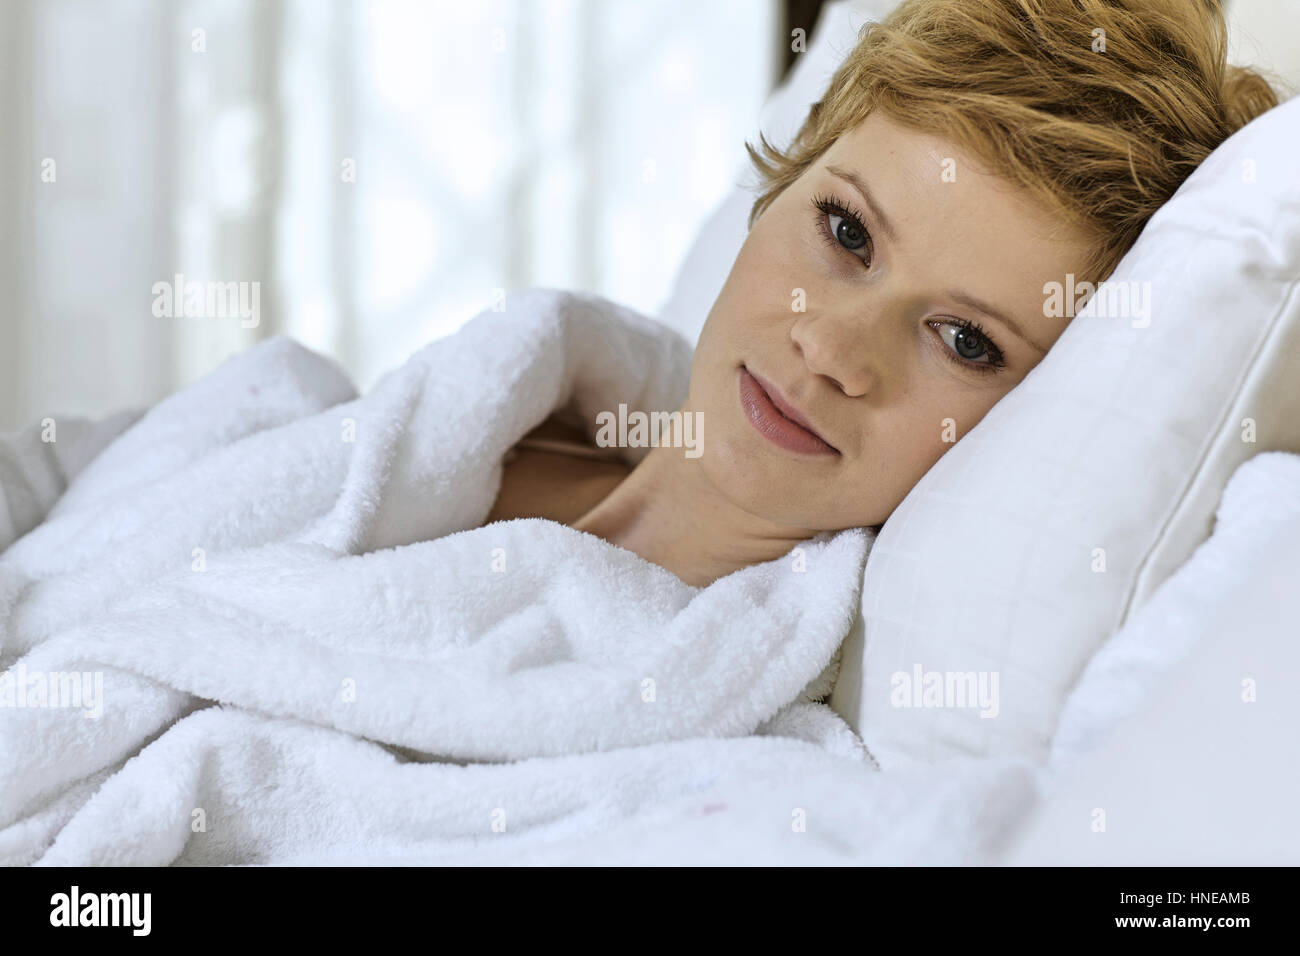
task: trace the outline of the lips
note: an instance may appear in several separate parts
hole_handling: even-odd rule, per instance
[[[782,397],[779,391],[770,383],[754,375],[743,364],[739,370],[739,397],[747,418],[759,433],[779,447],[797,454],[821,456],[835,456],[840,453],[819,435],[801,412]]]

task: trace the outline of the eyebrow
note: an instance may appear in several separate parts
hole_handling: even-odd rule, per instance
[[[898,236],[891,222],[874,200],[864,180],[852,170],[844,167],[827,165],[826,170],[833,175],[845,181],[855,188],[871,211],[885,233],[892,242],[898,243]]]
[[[1009,328],[1021,339],[1036,350],[1045,354],[1048,350],[1040,346],[1027,335],[1021,326],[1006,314],[996,309],[968,294],[957,291],[949,290],[946,294],[953,300],[971,307],[996,320]]]

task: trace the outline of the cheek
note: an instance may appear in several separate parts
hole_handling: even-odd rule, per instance
[[[878,450],[884,457],[883,466],[892,483],[900,486],[895,490],[905,494],[920,477],[951,448],[964,431],[957,402],[936,395],[919,402],[905,403],[887,431],[886,447]]]
[[[905,464],[911,481],[915,482],[977,424],[1005,392],[971,394],[966,389],[952,388],[938,391],[916,404],[906,416],[905,422],[898,433],[898,445],[902,450],[899,464]]]
[[[803,288],[806,298],[814,291],[808,287],[826,267],[820,242],[809,243],[797,220],[788,214],[782,213],[751,233],[740,250],[723,292],[737,314],[752,315],[761,320],[765,317],[792,315],[795,288]]]
[[[730,313],[720,299],[702,331],[693,356],[689,385],[688,404],[690,409],[704,413],[708,427],[722,411],[729,368],[737,361],[738,347],[733,329],[729,327]]]

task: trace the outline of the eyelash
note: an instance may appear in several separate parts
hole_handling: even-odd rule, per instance
[[[827,217],[833,215],[843,218],[860,231],[866,239],[866,249],[874,258],[874,243],[861,215],[852,208],[833,196],[814,196],[812,203],[819,214],[814,217],[819,231],[825,241],[830,245],[853,255],[868,264],[872,261],[856,255],[856,250],[850,250],[843,246],[831,231],[827,223]]]
[[[861,215],[850,206],[833,196],[814,196],[812,203],[818,214],[814,218],[817,229],[828,245],[848,253],[869,265],[871,257],[865,259],[843,245],[831,231],[826,219],[833,214],[846,220],[866,238],[866,247],[874,257],[874,243]],[[963,358],[944,343],[942,351],[955,364],[964,369],[973,369],[981,373],[995,373],[1005,367],[1005,356],[985,330],[979,324],[969,320],[956,318],[930,321],[930,325],[953,325],[968,333],[974,333],[984,343],[989,362],[977,362]]]
[[[972,368],[979,373],[995,373],[1006,367],[1005,356],[981,326],[970,320],[949,317],[942,320],[933,320],[927,323],[931,325],[954,325],[966,332],[974,333],[983,342],[988,358],[988,362],[978,362],[962,358],[944,342],[942,351],[949,359],[962,368]]]

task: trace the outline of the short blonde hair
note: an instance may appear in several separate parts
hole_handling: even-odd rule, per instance
[[[1228,65],[1226,29],[1218,0],[906,0],[880,23],[868,23],[788,149],[778,151],[760,134],[760,151],[745,143],[761,180],[749,224],[835,142],[879,107],[903,125],[952,140],[988,165],[989,171],[1037,196],[1091,241],[1096,251],[1079,275],[1095,282],[1108,277],[1147,221],[1213,149],[1245,123],[1278,103],[1277,93],[1258,72]]]

